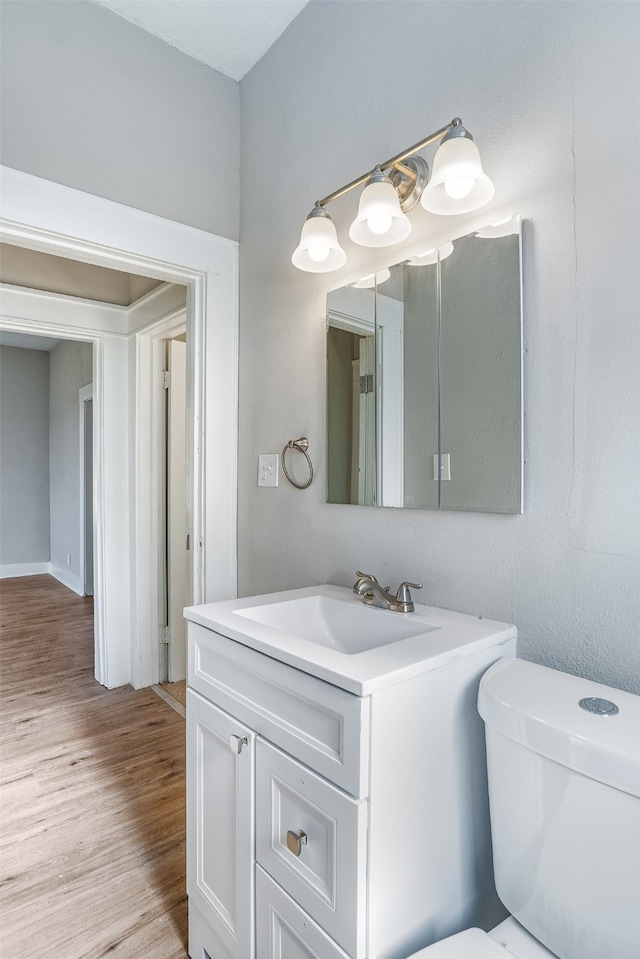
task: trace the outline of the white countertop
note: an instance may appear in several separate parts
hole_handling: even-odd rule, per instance
[[[183,611],[187,619],[226,637],[357,695],[364,696],[430,670],[437,669],[456,659],[464,657],[491,646],[500,645],[516,637],[517,631],[515,626],[438,608],[416,604],[414,613],[403,614],[373,607],[363,608],[366,616],[400,618],[413,628],[424,622],[424,632],[361,652],[350,654],[308,640],[238,614],[238,611],[312,597],[325,596],[349,604],[362,604],[362,599],[349,588],[323,585],[190,607]],[[379,632],[380,620],[376,618],[375,625]]]

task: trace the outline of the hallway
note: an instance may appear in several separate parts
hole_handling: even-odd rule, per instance
[[[93,606],[91,598],[80,598],[48,575],[3,580],[0,584],[0,956],[24,959],[97,959],[108,956],[118,959],[183,959],[186,955],[187,916],[185,884],[185,721],[150,689],[135,691],[129,686],[107,691],[93,679]]]

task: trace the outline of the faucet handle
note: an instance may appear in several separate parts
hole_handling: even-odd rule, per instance
[[[379,585],[377,578],[372,574],[364,573],[360,571],[356,570],[356,572],[358,579],[354,585],[353,590],[356,593],[361,594],[361,589],[364,583],[367,582],[372,584]]]
[[[396,595],[397,602],[405,607],[405,611],[408,612],[413,611],[414,607],[410,591],[410,588],[417,589],[422,589],[424,584],[420,584],[408,582],[402,582],[398,588]]]
[[[366,573],[356,570],[356,575],[360,578],[364,579],[368,579],[375,583],[379,583],[377,579],[374,575]]]

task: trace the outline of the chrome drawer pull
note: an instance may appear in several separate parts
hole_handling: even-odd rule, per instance
[[[297,834],[288,829],[287,834],[287,847],[292,854],[298,857],[301,853],[302,845],[306,845],[308,841],[307,835],[301,829]]]

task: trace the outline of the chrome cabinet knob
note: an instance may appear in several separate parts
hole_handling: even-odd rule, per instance
[[[241,753],[243,747],[248,745],[248,740],[246,736],[240,736],[231,734],[229,737],[229,745],[232,753],[237,755]]]
[[[306,845],[308,841],[308,836],[301,830],[296,833],[291,830],[287,830],[287,847],[291,853],[297,857],[299,857],[302,849],[302,845]]]

